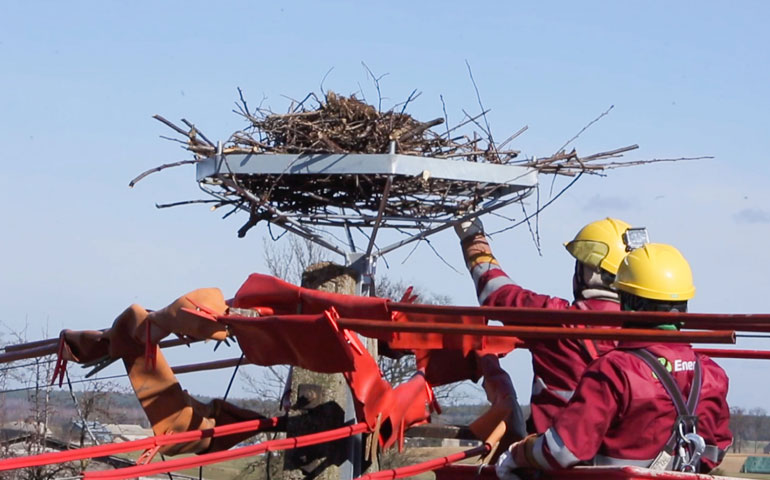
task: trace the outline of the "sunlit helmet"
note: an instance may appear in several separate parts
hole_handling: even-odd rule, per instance
[[[620,291],[646,299],[667,302],[684,302],[692,298],[695,293],[691,270],[687,261],[677,249],[669,245],[652,243],[643,246],[632,251],[624,257],[618,269],[613,287]]]
[[[631,226],[623,221],[611,218],[607,218],[591,223],[582,228],[571,242],[565,243],[566,250],[578,261],[595,268],[600,268],[612,274],[616,274],[621,261],[626,254],[626,246],[623,240],[623,234]]]

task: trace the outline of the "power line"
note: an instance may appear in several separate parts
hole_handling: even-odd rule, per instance
[[[119,378],[123,378],[127,377],[127,374],[122,374],[118,375],[114,375],[105,377],[93,378],[77,380],[70,382],[73,384],[85,383]],[[40,387],[29,386],[31,387],[25,387],[0,391],[0,394],[12,393],[17,392],[33,390]]]
[[[48,360],[39,362],[32,362],[24,364],[18,365],[13,365],[5,367],[0,368],[0,371],[8,371],[10,370],[43,364],[53,363],[56,360],[52,359]]]

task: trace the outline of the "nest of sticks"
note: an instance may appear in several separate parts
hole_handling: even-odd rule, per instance
[[[614,162],[625,152],[635,149],[635,145],[582,157],[573,149],[542,158],[519,158],[520,152],[507,146],[526,130],[526,126],[499,143],[494,142],[485,121],[486,111],[474,116],[468,114],[458,125],[436,128],[446,123],[444,116],[423,123],[405,112],[415,95],[385,112],[351,95],[346,97],[330,91],[320,97],[312,93],[300,101],[292,101],[287,113],[276,113],[259,107],[251,109],[241,94],[235,111],[247,121],[246,127],[233,133],[221,146],[216,145],[191,123],[183,119],[186,128],[180,127],[158,115],[154,117],[182,135],[183,139],[173,138],[195,155],[195,160],[162,166],[144,173],[133,182],[154,171],[184,163],[193,163],[214,155],[247,154],[380,154],[392,151],[402,154],[461,161],[522,165],[544,173],[573,176],[583,173],[599,173],[606,169],[649,162]],[[306,222],[324,225],[368,225],[379,215],[385,218],[409,220],[405,224],[448,220],[476,208],[481,201],[508,193],[504,185],[434,178],[353,174],[349,175],[282,175],[247,175],[217,180],[216,185],[206,187],[219,206],[229,205],[251,212],[250,226],[262,219],[274,221],[283,216],[293,216]]]

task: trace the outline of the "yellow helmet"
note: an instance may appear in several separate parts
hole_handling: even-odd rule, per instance
[[[618,270],[619,265],[626,253],[626,247],[623,239],[623,235],[627,229],[631,227],[628,223],[617,219],[607,218],[590,223],[581,229],[572,241],[564,244],[569,253],[578,261],[593,267],[599,267],[614,275]]]
[[[624,258],[618,270],[613,286],[618,290],[644,298],[654,300],[681,302],[692,299],[695,293],[690,266],[686,260],[678,250],[672,246],[664,244],[647,244],[642,247],[632,251]]]

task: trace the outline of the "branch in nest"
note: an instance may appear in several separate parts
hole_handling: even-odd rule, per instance
[[[157,167],[148,170],[142,173],[131,181],[129,184],[129,187],[134,187],[134,185],[145,177],[153,173],[155,173],[168,168],[184,165],[197,163],[201,160],[197,159],[195,160],[187,160],[161,165]]]
[[[156,119],[170,128],[174,130],[178,133],[186,137],[188,136],[188,131],[186,131],[177,126],[160,115],[155,114],[152,118]]]

